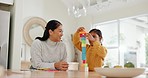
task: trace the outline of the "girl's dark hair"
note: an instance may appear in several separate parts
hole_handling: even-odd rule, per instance
[[[53,31],[61,25],[62,25],[59,21],[55,20],[52,20],[48,22],[45,28],[45,30],[43,36],[44,37],[37,37],[34,39],[38,39],[42,41],[46,41],[49,37],[50,36],[49,31],[50,30],[52,30]]]
[[[102,32],[98,29],[93,29],[89,31],[89,33],[93,32],[97,34],[99,37],[104,38],[102,36]]]

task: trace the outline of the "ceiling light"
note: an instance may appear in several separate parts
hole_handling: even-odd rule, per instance
[[[126,2],[129,0],[62,0],[66,5],[68,8],[67,7],[68,11],[68,14],[71,16],[78,18],[81,16],[86,16],[87,14],[88,8],[94,6],[96,6],[96,9],[99,11],[103,10],[111,5],[113,5],[113,3],[118,2]]]

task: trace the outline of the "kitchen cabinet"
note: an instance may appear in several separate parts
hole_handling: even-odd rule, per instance
[[[1,65],[6,68],[8,67],[8,57],[9,53],[8,55],[9,51],[8,53],[9,49],[8,51],[9,47],[8,44],[9,46],[9,34],[10,20],[10,12],[6,11],[4,11],[0,10],[0,65]]]
[[[13,5],[13,0],[0,0],[0,3],[9,5]]]

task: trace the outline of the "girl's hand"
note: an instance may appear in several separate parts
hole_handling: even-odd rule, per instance
[[[77,30],[78,34],[80,32],[85,32],[85,28],[83,27],[79,27]]]
[[[89,42],[93,43],[95,40],[91,34],[89,32],[88,34],[87,32],[86,37],[89,41]]]

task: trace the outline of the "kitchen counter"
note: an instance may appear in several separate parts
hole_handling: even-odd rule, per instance
[[[107,77],[99,75],[98,73],[94,72],[87,72],[73,71],[46,71],[38,70],[28,71],[30,70],[25,71],[7,70],[4,75],[0,77],[1,78],[107,78]],[[133,78],[147,78],[148,76],[145,72],[144,74],[143,74],[139,76]]]

